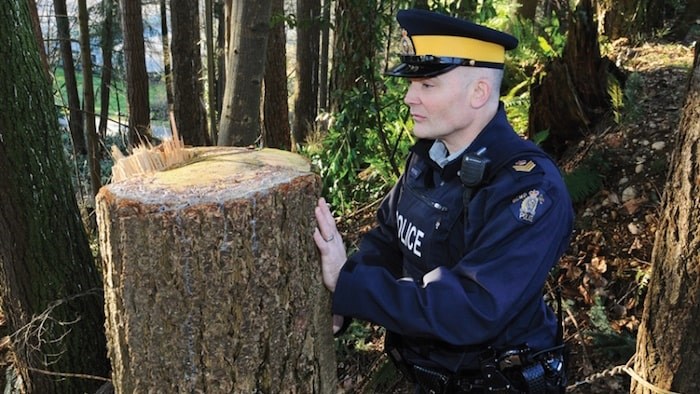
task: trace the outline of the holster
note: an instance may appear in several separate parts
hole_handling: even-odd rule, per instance
[[[486,386],[490,392],[517,393],[542,394],[560,394],[564,392],[566,384],[563,355],[555,352],[545,352],[533,357],[531,350],[526,345],[521,347],[499,352],[490,349],[482,354],[481,363],[482,374],[485,379]]]

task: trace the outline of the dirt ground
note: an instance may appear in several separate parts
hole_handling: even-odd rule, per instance
[[[619,125],[613,123],[600,127],[574,147],[559,164],[567,172],[583,162],[588,162],[600,175],[600,190],[576,204],[576,224],[570,247],[548,285],[548,294],[552,296],[551,288],[558,283],[562,285],[565,304],[565,339],[571,353],[569,369],[570,393],[604,394],[629,392],[630,377],[618,368],[629,361],[635,350],[635,335],[641,316],[644,297],[650,269],[650,260],[669,160],[674,146],[677,125],[682,108],[689,68],[692,63],[692,47],[676,44],[648,44],[632,48],[619,41],[614,48],[617,63],[624,71],[639,75],[640,88],[637,92],[636,117]],[[382,354],[382,329],[368,324],[356,324],[342,337],[337,340],[339,393],[412,393],[410,385],[395,372]],[[346,240],[352,243],[372,225],[372,206],[345,222],[342,228]],[[7,336],[0,340],[0,387],[5,387],[2,379],[11,360],[7,351]],[[4,332],[4,320],[0,315],[0,329]]]

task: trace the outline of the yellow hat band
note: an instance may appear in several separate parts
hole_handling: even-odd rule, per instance
[[[483,62],[504,63],[505,59],[505,48],[498,44],[465,37],[453,36],[421,35],[415,35],[410,37],[413,43],[416,55],[421,56],[430,55],[444,57],[450,57],[472,59]]]

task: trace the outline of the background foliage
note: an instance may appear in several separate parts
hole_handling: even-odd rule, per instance
[[[323,178],[323,193],[334,207],[338,214],[349,213],[382,197],[395,182],[402,171],[405,159],[414,139],[411,134],[412,122],[407,106],[403,102],[403,96],[407,86],[407,82],[399,78],[384,77],[381,73],[383,68],[377,65],[375,59],[366,59],[362,78],[357,80],[357,86],[350,92],[335,92],[342,95],[342,107],[339,112],[332,114],[335,122],[327,131],[318,131],[301,152],[311,159]],[[561,54],[566,37],[561,31],[558,20],[554,15],[544,19],[536,25],[530,22],[518,20],[515,16],[514,2],[502,0],[483,1],[474,16],[474,22],[511,32],[520,40],[519,48],[508,53],[505,78],[502,88],[503,98],[508,116],[517,132],[524,134],[528,125],[529,93],[532,72],[546,61]],[[381,35],[375,52],[382,53],[395,20],[392,16],[383,19],[377,34]],[[431,9],[455,15],[460,11],[460,2],[436,1],[429,4]],[[397,59],[397,54],[391,51],[386,55],[390,59]],[[409,1],[398,6],[411,6]]]

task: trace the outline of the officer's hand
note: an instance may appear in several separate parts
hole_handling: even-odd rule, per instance
[[[345,247],[341,236],[338,232],[336,226],[335,221],[324,198],[320,198],[315,209],[315,216],[317,221],[317,225],[313,237],[321,255],[322,275],[324,284],[332,293],[335,289],[337,280],[338,280],[339,273],[347,258]]]

